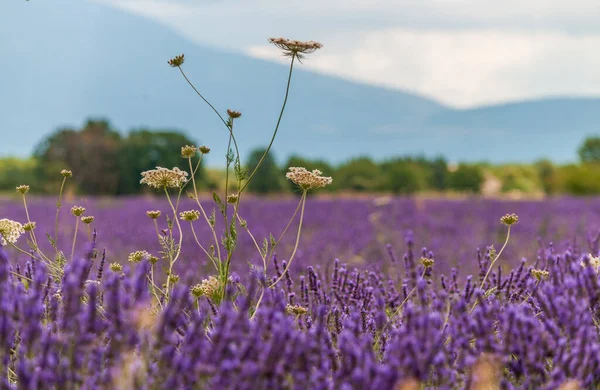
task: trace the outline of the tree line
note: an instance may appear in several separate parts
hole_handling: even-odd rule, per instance
[[[287,167],[296,166],[321,170],[325,175],[334,177],[333,185],[326,187],[329,192],[381,192],[397,194],[410,194],[424,192],[459,192],[478,193],[484,190],[484,183],[492,178],[500,184],[499,192],[509,192],[588,195],[600,193],[600,137],[589,137],[579,149],[580,164],[557,165],[545,160],[530,164],[512,164],[494,165],[483,163],[465,164],[451,164],[441,157],[430,159],[423,157],[398,157],[376,162],[368,157],[358,157],[334,166],[325,160],[309,159],[295,155],[278,165],[273,153],[269,153],[248,188],[251,192],[262,194],[293,192],[295,187],[284,178]],[[30,159],[0,158],[0,190],[7,191],[22,183],[36,183],[35,189],[42,193],[57,193],[62,179],[58,173],[63,169],[70,169],[77,173],[73,178],[78,192],[91,195],[130,195],[142,193],[143,189],[139,182],[141,171],[153,169],[157,166],[170,167],[181,165],[180,146],[197,144],[181,132],[171,130],[157,131],[137,129],[123,135],[113,129],[107,120],[88,120],[82,128],[60,128],[39,143]],[[207,190],[216,190],[225,187],[224,172],[218,169],[207,169],[202,165],[195,178]],[[258,149],[251,152],[244,164],[250,172],[254,169],[265,149]]]

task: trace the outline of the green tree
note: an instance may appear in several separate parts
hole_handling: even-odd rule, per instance
[[[0,192],[8,191],[9,192],[14,192],[16,186],[23,184],[28,184],[32,186],[32,191],[39,191],[40,189],[35,185],[36,181],[36,175],[37,163],[33,158],[21,159],[14,157],[0,158]]]
[[[284,187],[283,180],[285,179],[276,163],[272,151],[266,155],[264,160],[248,186],[248,190],[254,193],[263,194],[281,192]],[[256,149],[251,152],[247,165],[248,172],[252,172],[256,167],[266,149],[261,147],[260,149]]]
[[[356,191],[377,191],[385,181],[385,177],[380,166],[367,157],[361,157],[349,161],[339,166],[334,175],[333,186],[336,189],[348,189]]]
[[[600,137],[588,137],[579,149],[578,153],[580,158],[582,162],[587,163],[596,163],[600,162]]]
[[[132,194],[139,193],[142,189],[140,182],[141,172],[154,169],[158,166],[169,168],[177,166],[184,170],[189,170],[189,162],[181,157],[181,147],[185,145],[194,145],[195,143],[183,134],[175,131],[152,131],[145,129],[131,131],[128,136],[122,140],[119,150],[118,167],[119,177],[116,194]],[[211,188],[213,184],[208,182],[207,175],[202,165],[196,174],[196,182],[199,188]]]
[[[117,159],[119,150],[120,136],[116,131],[112,130],[108,121],[104,120],[89,120],[81,130],[66,128],[60,129],[41,142],[35,149],[34,156],[38,163],[37,176],[47,191],[55,191],[62,178],[60,174],[60,169],[69,169],[74,172],[73,181],[81,192],[88,194],[114,194],[116,189],[119,176]]]
[[[427,185],[426,167],[410,159],[395,159],[381,163],[381,169],[385,176],[385,180],[380,189],[392,192],[396,194],[411,194],[426,189]]]
[[[456,170],[450,174],[450,188],[455,190],[468,192],[479,193],[484,180],[484,176],[481,168],[476,165],[460,164]]]

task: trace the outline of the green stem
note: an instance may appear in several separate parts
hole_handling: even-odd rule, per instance
[[[177,214],[177,210],[173,204],[170,198],[167,188],[165,186],[164,190],[168,201],[173,213],[173,217],[178,228],[179,236],[179,242],[178,246],[177,251],[174,256],[172,255],[172,259],[170,259],[169,269],[166,283],[165,292],[168,298],[170,282],[173,268],[173,267],[178,258],[181,251],[182,235],[183,237],[182,231]]]
[[[59,213],[61,206],[63,192],[67,177],[63,177],[63,181],[62,181],[59,193],[59,197],[57,201],[57,207],[55,219],[54,239],[54,243],[56,251],[58,252],[58,221]]]
[[[493,260],[488,269],[484,277],[480,286],[481,289],[483,289],[486,280],[490,273],[493,268],[494,265],[506,247],[510,237],[510,226],[508,226],[507,235],[504,244],[501,249]]]
[[[214,259],[199,241],[198,239],[192,222],[190,222],[190,226],[192,231],[192,234],[197,244],[208,257],[211,261],[217,270],[219,269]]]
[[[407,295],[406,297],[393,314],[389,317],[388,321],[388,325],[394,317],[399,313],[402,308],[407,302],[418,286],[418,283],[424,278],[427,268],[424,268],[423,272],[421,276],[413,288]]]
[[[292,58],[290,66],[285,96],[283,103],[276,126],[270,142],[267,148],[256,166],[251,174],[242,187],[239,192],[241,194],[248,185],[266,157],[271,148],[273,144],[278,131],[285,108],[287,103],[291,81],[292,74],[294,62],[296,57],[295,54]]]
[[[308,191],[304,190],[301,200],[302,203],[299,223],[297,235],[295,245],[292,253],[285,268],[279,278],[274,281],[269,287],[271,288],[275,286],[284,276],[288,271],[292,263],[293,258],[294,258],[298,248],[299,244],[302,227],[306,200],[307,192]]]
[[[74,257],[75,246],[78,232],[79,221],[79,217],[76,217],[76,223],[74,235],[72,246],[71,257],[71,261],[73,261]]]

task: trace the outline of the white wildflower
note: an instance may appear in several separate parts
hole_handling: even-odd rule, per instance
[[[25,231],[21,223],[7,219],[0,219],[0,244],[5,247],[9,243],[14,244]]]

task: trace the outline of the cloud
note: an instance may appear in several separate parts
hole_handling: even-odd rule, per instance
[[[308,58],[305,66],[316,71],[383,86],[405,89],[432,97],[453,106],[463,107],[551,95],[600,95],[600,76],[596,75],[600,59],[597,49],[600,45],[600,8],[595,0],[506,0],[502,2],[483,0],[288,0],[284,2],[272,0],[192,1],[136,0],[97,0],[158,21],[176,30],[195,42],[243,52],[256,57],[280,61],[279,52],[265,43],[268,36],[286,36],[297,39],[314,39],[324,43],[324,49]]]

